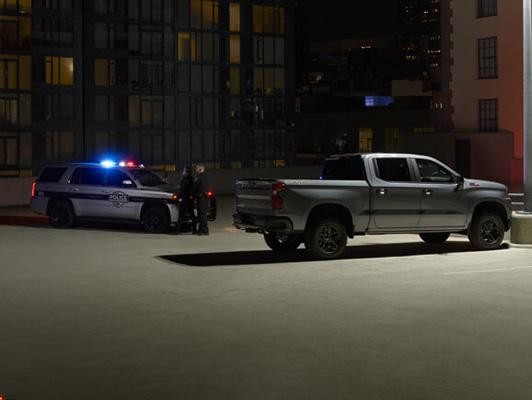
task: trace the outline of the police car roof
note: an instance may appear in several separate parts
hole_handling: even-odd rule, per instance
[[[107,169],[118,169],[125,170],[146,169],[139,165],[131,166],[121,166],[118,164],[110,166],[104,166],[100,163],[92,162],[61,162],[59,163],[53,163],[44,165],[43,168],[54,168],[54,167],[58,168],[63,167],[61,168],[82,167],[89,167]]]

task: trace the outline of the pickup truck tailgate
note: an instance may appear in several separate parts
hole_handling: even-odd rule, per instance
[[[272,186],[275,181],[273,180],[238,180],[236,183],[236,207],[238,212],[242,211],[249,212],[256,212],[272,210]]]

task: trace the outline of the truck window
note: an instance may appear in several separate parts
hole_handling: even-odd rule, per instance
[[[411,182],[411,175],[409,169],[408,162],[406,158],[380,158],[376,160],[378,171],[378,177],[383,180],[389,182]]]
[[[365,180],[365,168],[361,157],[356,158],[346,158],[334,159],[325,161],[322,176],[322,180]]]
[[[420,176],[422,182],[435,183],[454,183],[455,179],[453,175],[448,171],[444,168],[438,164],[432,161],[423,159],[416,159],[417,164]]]
[[[68,168],[62,167],[48,167],[44,168],[38,179],[39,182],[44,183],[56,183],[60,181],[67,169]]]

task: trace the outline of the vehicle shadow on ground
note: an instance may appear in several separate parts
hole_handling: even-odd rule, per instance
[[[305,250],[301,249],[291,253],[278,253],[267,250],[211,253],[195,254],[171,255],[160,256],[159,258],[172,263],[193,267],[216,267],[246,265],[257,265],[306,262],[315,261]],[[341,260],[349,260],[400,257],[430,255],[442,255],[454,253],[462,253],[475,251],[468,242],[450,242],[440,245],[430,245],[423,243],[402,243],[367,245],[352,246],[348,248]],[[508,249],[509,245],[505,244],[499,250]]]

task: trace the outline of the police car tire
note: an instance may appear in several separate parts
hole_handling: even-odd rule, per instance
[[[73,210],[71,204],[65,201],[56,201],[51,207],[49,213],[49,221],[52,227],[60,229],[67,229],[72,227],[75,223],[75,215]]]
[[[168,215],[166,211],[163,207],[150,207],[144,212],[142,220],[145,230],[149,233],[159,234],[164,233],[168,231],[170,227],[170,220]]]

